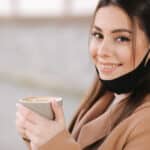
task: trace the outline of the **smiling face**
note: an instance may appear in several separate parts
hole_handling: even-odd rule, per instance
[[[95,18],[91,31],[91,37],[90,44],[89,48],[92,59],[99,72],[100,76],[101,79],[105,80],[109,80],[117,78],[135,69],[140,63],[147,52],[149,47],[149,44],[148,39],[146,35],[140,27],[137,20],[135,20],[134,24],[134,32],[133,29],[132,22],[125,12],[120,8],[116,6],[112,5],[108,5],[110,6],[103,7],[98,10],[96,14]],[[133,41],[135,41],[135,46],[133,51],[133,49]]]

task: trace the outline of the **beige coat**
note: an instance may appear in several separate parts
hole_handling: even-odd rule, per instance
[[[105,108],[110,105],[110,100],[112,99],[112,95],[108,94],[104,96],[103,96],[101,100],[96,102],[83,116],[82,112],[79,114],[72,132],[71,134],[66,130],[65,130],[58,134],[41,147],[40,150],[82,150],[88,146],[100,140],[105,136],[108,135],[107,137],[101,146],[97,146],[94,150],[150,150],[150,95],[146,96],[145,100],[144,98],[144,103],[135,110],[134,113],[124,120],[119,124],[110,132],[111,128],[111,126],[120,114],[123,105],[122,105],[117,104],[110,108],[112,109],[108,109],[104,112]]]

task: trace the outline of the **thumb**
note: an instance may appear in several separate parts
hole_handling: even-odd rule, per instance
[[[52,107],[55,117],[55,119],[56,121],[64,124],[65,122],[64,114],[62,106],[61,107],[55,99],[53,99],[51,105],[52,103]]]

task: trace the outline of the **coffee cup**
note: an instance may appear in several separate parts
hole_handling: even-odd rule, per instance
[[[19,103],[20,103],[24,106],[33,111],[46,118],[52,120],[54,119],[54,115],[50,104],[52,99],[55,99],[59,106],[60,104],[62,107],[63,103],[62,99],[61,97],[57,97],[41,96],[37,96],[35,97],[28,97],[20,99],[19,98]]]
[[[36,96],[34,97],[28,97],[20,99],[19,98],[19,103],[31,110],[37,113],[43,117],[47,118],[48,119],[53,120],[54,118],[55,117],[50,104],[53,98],[54,99],[55,99],[59,106],[60,104],[62,107],[63,103],[62,99],[61,97],[57,97],[41,96]],[[30,140],[25,134],[22,138],[26,141],[28,141],[29,143]]]

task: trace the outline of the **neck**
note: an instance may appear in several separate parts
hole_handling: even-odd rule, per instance
[[[126,93],[120,94],[114,93],[115,99],[114,97],[114,101],[118,102],[122,100],[130,95],[130,93]]]

